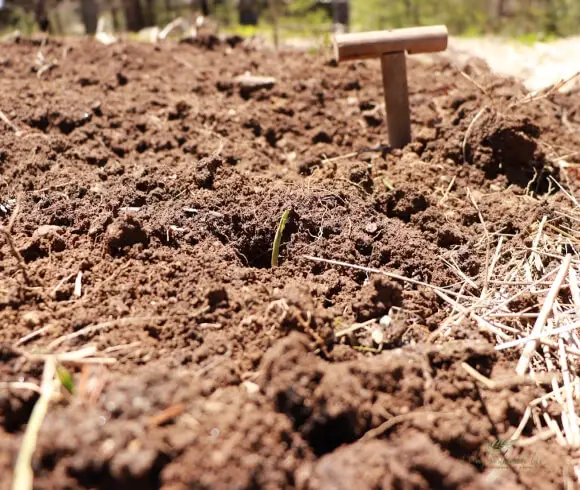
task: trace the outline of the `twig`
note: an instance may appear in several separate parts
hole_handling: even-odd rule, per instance
[[[48,331],[55,327],[53,326],[55,325],[49,324],[22,337],[16,342],[15,346],[21,345],[35,338],[43,333]]]
[[[454,261],[452,257],[449,257],[449,260],[442,259],[450,269],[453,272],[460,278],[462,279],[474,289],[477,289],[478,287],[477,283],[467,276],[460,268],[458,264]]]
[[[537,335],[541,333],[548,318],[552,311],[553,304],[559,293],[561,285],[568,272],[571,260],[571,255],[567,253],[552,286],[548,294],[532,330],[532,335]],[[537,344],[537,340],[530,340],[525,346],[522,354],[516,368],[517,375],[523,375],[527,370],[532,353],[536,350]]]
[[[447,290],[437,286],[432,285],[428,283],[410,278],[397,274],[385,271],[375,268],[367,267],[331,259],[326,259],[318,257],[306,255],[301,256],[308,260],[346,267],[366,272],[380,274],[393,279],[413,284],[422,286],[454,296],[459,297],[467,297],[455,292]]]
[[[428,415],[439,417],[455,417],[455,414],[442,412],[428,411],[414,411],[416,412],[411,412],[392,417],[375,428],[368,431],[361,437],[360,441],[365,441],[379,436],[383,434],[392,427],[403,421],[411,420],[419,416]]]
[[[98,364],[111,364],[116,362],[117,359],[105,357],[92,357],[98,351],[95,345],[90,345],[75,351],[64,352],[52,354],[32,353],[17,349],[15,350],[21,355],[32,361],[45,361],[50,358],[60,363]]]
[[[21,198],[18,198],[12,212],[8,223],[6,227],[7,232],[10,234],[12,233],[14,225],[16,222],[20,212],[21,206]]]
[[[356,323],[334,333],[335,338],[339,338],[343,336],[347,335],[363,328],[367,327],[371,324],[376,322],[376,319],[373,318],[362,323]]]
[[[50,297],[54,298],[57,292],[62,286],[65,283],[72,278],[72,277],[76,274],[72,273],[62,278],[51,291],[49,294]]]
[[[510,440],[516,440],[519,438],[526,426],[532,413],[532,409],[531,404],[527,406],[519,425],[510,438]]]
[[[7,228],[0,227],[0,232],[4,237],[9,246],[10,250],[12,254],[16,259],[20,270],[23,276],[24,280],[27,285],[31,284],[28,274],[25,261],[20,253],[16,247],[11,234]]]
[[[485,316],[495,313],[499,310],[523,295],[527,293],[535,286],[544,282],[559,269],[553,269],[544,275],[544,276],[530,284],[525,288],[512,295],[493,307],[490,311],[485,314]]]
[[[456,177],[456,175],[454,175],[444,193],[440,200],[439,199],[438,206],[439,206],[443,205],[447,200],[452,189],[455,183]]]
[[[466,362],[462,362],[461,367],[471,376],[490,390],[497,391],[507,388],[511,388],[516,386],[535,385],[552,381],[557,376],[549,374],[540,377],[530,378],[526,376],[516,377],[511,377],[507,379],[496,380],[492,380],[478,372],[478,371]]]
[[[16,136],[20,136],[22,133],[15,124],[10,121],[3,111],[0,110],[0,119],[15,132]]]
[[[486,238],[486,258],[485,269],[484,282],[480,297],[481,299],[485,298],[487,291],[488,287],[490,262],[490,236],[484,219],[480,209],[471,192],[469,188],[467,188],[467,194],[471,202],[476,210],[478,214],[479,219],[483,227]]]
[[[580,207],[580,205],[574,195],[565,190],[559,182],[551,176],[548,176],[548,179],[554,183],[564,194],[569,199],[570,199],[573,204],[577,207]]]
[[[149,418],[148,423],[151,426],[159,426],[164,424],[172,420],[184,412],[186,406],[182,403],[178,403],[167,408],[163,410],[159,413]]]
[[[547,220],[547,216],[545,214],[539,224],[537,232],[532,243],[532,253],[529,260],[535,264],[537,271],[543,271],[543,265],[540,256],[537,252],[537,250],[542,233],[545,224]]]
[[[19,382],[0,382],[0,388],[22,390],[26,390],[35,392],[41,395],[42,391],[41,386],[31,382]]]
[[[580,443],[580,432],[578,424],[577,417],[575,410],[572,388],[568,366],[567,358],[564,346],[564,340],[560,336],[559,341],[560,350],[559,348],[560,366],[562,370],[564,388],[565,388],[567,412],[570,424],[570,436],[568,440],[571,446],[578,446]]]
[[[471,77],[463,70],[462,70],[457,66],[455,66],[455,68],[459,73],[464,78],[471,83],[477,88],[486,96],[491,100],[491,97],[489,93],[482,85],[477,82]]]
[[[78,271],[78,273],[75,280],[74,290],[73,294],[77,297],[81,297],[82,295],[82,271]]]
[[[486,106],[481,109],[477,113],[474,118],[469,125],[464,136],[464,138],[462,144],[462,149],[463,161],[467,163],[466,152],[467,145],[470,134],[473,127],[482,114],[488,109],[487,106]]]
[[[576,329],[580,328],[580,321],[568,325],[550,330],[546,332],[541,332],[537,334],[532,334],[528,336],[503,343],[495,346],[495,350],[503,350],[509,348],[516,347],[526,343],[538,340],[543,339],[550,336],[557,335],[570,332]],[[541,313],[537,315],[539,317]]]
[[[46,359],[43,374],[41,388],[41,394],[34,407],[30,417],[24,434],[14,470],[14,476],[12,490],[32,490],[34,476],[32,466],[32,458],[36,449],[38,434],[48,409],[49,404],[55,389],[55,383],[56,363],[54,359],[50,357]]]
[[[161,319],[163,317],[136,317],[132,318],[117,319],[104,322],[98,324],[90,325],[70,334],[62,336],[49,343],[46,349],[51,350],[65,342],[99,330],[105,329],[117,325],[121,326],[124,325],[137,325],[146,323]]]
[[[534,444],[540,441],[544,441],[548,440],[558,433],[554,428],[549,428],[531,437],[523,439],[519,439],[514,441],[513,445],[519,447],[526,447]]]
[[[329,163],[339,161],[344,159],[348,159],[353,157],[357,157],[359,154],[358,150],[357,152],[353,152],[343,155],[335,157],[329,159],[324,157],[321,161],[324,163]]]
[[[492,258],[487,275],[487,277],[488,285],[493,275],[494,271],[498,261],[501,255],[501,252],[503,244],[504,236],[500,236],[498,241],[494,255]]]
[[[550,87],[544,89],[539,92],[529,94],[524,98],[514,102],[508,106],[508,109],[533,102],[541,100],[548,97],[558,91],[564,86],[573,80],[580,75],[580,72],[578,72],[566,79],[562,79],[558,82],[555,83]]]
[[[470,316],[474,320],[477,322],[480,328],[498,336],[504,339],[510,338],[503,332],[502,332],[498,326],[493,324],[476,314],[468,308],[462,305],[455,301],[444,293],[436,290],[435,293],[447,302],[459,310],[460,312]],[[515,331],[511,327],[503,326],[502,324],[502,328],[509,331]]]

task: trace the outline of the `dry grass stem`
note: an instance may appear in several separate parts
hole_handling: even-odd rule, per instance
[[[558,433],[555,429],[551,428],[552,429],[547,429],[531,437],[523,439],[519,439],[514,442],[514,446],[523,447],[530,446],[540,441],[544,441],[548,440]]]
[[[10,251],[16,260],[25,282],[28,286],[31,284],[28,273],[27,269],[26,264],[22,256],[18,250],[15,244],[11,234],[8,228],[0,227],[0,234],[4,236],[5,239],[8,244]]]
[[[556,277],[532,330],[532,335],[537,335],[541,333],[544,327],[548,317],[551,313],[553,304],[560,290],[562,283],[568,272],[571,260],[571,255],[567,254]],[[522,354],[516,368],[516,373],[519,375],[523,375],[527,370],[531,355],[535,350],[537,346],[537,340],[530,340],[525,346]]]
[[[383,275],[392,279],[417,285],[426,287],[435,291],[439,291],[445,293],[458,297],[463,297],[463,295],[450,290],[446,290],[437,286],[418,280],[410,278],[394,273],[389,272],[374,268],[357,265],[346,262],[305,255],[301,256],[308,260],[355,269],[371,273]]]
[[[30,341],[46,332],[47,332],[54,328],[53,324],[49,324],[22,337],[14,344],[17,346],[21,345]]]
[[[572,195],[563,206],[564,211],[543,215],[536,225],[521,233],[511,236],[491,230],[485,221],[479,205],[468,189],[468,199],[476,210],[483,230],[481,240],[473,246],[474,253],[485,256],[485,264],[474,278],[466,274],[464,264],[449,254],[442,260],[453,274],[459,278],[459,282],[442,287],[380,269],[335,260],[304,256],[308,260],[359,270],[371,274],[379,274],[410,285],[428,288],[444,301],[443,306],[447,316],[429,336],[429,342],[444,342],[453,332],[453,327],[470,321],[494,342],[496,350],[519,349],[521,354],[515,365],[516,375],[505,379],[489,379],[467,363],[461,366],[475,382],[491,392],[529,385],[544,389],[549,392],[529,403],[518,426],[510,437],[515,445],[524,447],[553,438],[561,446],[575,450],[580,447],[580,422],[576,407],[580,397],[580,286],[578,275],[580,264],[580,233],[576,229],[580,219],[580,207]],[[381,435],[395,424],[409,420],[418,415],[407,414],[388,420],[365,436],[370,438]],[[338,336],[347,335],[361,328],[368,328],[366,324],[356,324],[338,331]],[[580,457],[574,467],[580,476]],[[521,242],[530,243],[530,247],[522,247]],[[570,202],[575,208],[570,210]]]
[[[377,321],[374,319],[372,319],[362,323],[356,323],[352,325],[341,330],[336,331],[334,335],[337,338],[353,333],[358,330],[362,329],[367,328],[371,325]]]
[[[129,318],[117,319],[108,321],[93,325],[90,325],[70,334],[65,335],[58,338],[49,343],[47,347],[49,351],[68,341],[93,333],[97,331],[106,329],[114,326],[145,325],[156,320],[162,319],[159,317],[135,317],[133,318]]]
[[[489,108],[485,106],[478,111],[469,125],[464,136],[462,144],[462,150],[463,162],[467,162],[466,150],[467,150],[468,139],[474,126],[477,121],[483,114],[483,113]]]
[[[75,281],[74,289],[73,294],[77,297],[81,297],[82,295],[82,271],[78,271]]]
[[[22,133],[15,124],[11,122],[4,112],[0,110],[0,120],[1,120],[11,129],[15,132],[16,136],[20,136]]]
[[[566,79],[562,79],[558,82],[548,87],[542,89],[536,92],[533,92],[527,95],[523,98],[518,101],[516,101],[509,105],[508,109],[510,109],[526,104],[538,101],[549,97],[557,92],[580,75],[580,72],[578,72]]]
[[[56,388],[56,361],[52,358],[48,358],[45,363],[41,386],[41,394],[34,407],[26,428],[16,462],[12,490],[32,490],[34,477],[32,466],[32,458],[35,451],[40,428],[47,412],[50,401]]]
[[[450,270],[462,279],[463,285],[454,285],[448,289],[433,288],[436,295],[445,301],[448,314],[436,333],[467,318],[472,320],[474,326],[490,334],[496,350],[521,349],[521,355],[516,365],[516,375],[506,380],[489,379],[465,362],[461,367],[479,384],[490,391],[529,385],[548,388],[549,392],[529,403],[518,426],[510,438],[517,446],[529,446],[540,441],[554,438],[558,444],[571,449],[580,447],[580,421],[576,411],[580,393],[579,361],[580,353],[580,286],[578,278],[580,235],[576,228],[580,220],[580,209],[573,195],[566,195],[575,208],[569,211],[567,202],[564,211],[542,216],[535,227],[529,229],[527,236],[520,236],[531,246],[522,248],[509,236],[491,232],[485,222],[479,206],[468,190],[468,197],[478,214],[484,233],[474,250],[485,250],[485,265],[477,278],[461,274],[460,263],[453,260],[444,260]],[[478,298],[463,291],[474,291],[473,282],[482,290]],[[554,404],[560,406],[557,415],[549,416]],[[530,429],[535,432],[529,437],[521,438]],[[580,475],[580,460],[575,467]]]
[[[42,390],[40,386],[34,383],[30,382],[0,382],[0,388],[8,390],[21,390],[32,391],[41,394]]]

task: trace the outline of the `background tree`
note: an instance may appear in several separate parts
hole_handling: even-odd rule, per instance
[[[143,11],[141,4],[139,0],[122,0],[122,6],[123,12],[125,19],[125,25],[127,30],[132,32],[136,32],[142,29],[145,25]]]
[[[81,0],[81,15],[82,21],[85,27],[85,32],[88,34],[95,34],[97,27],[98,20],[99,14],[99,6],[96,0]]]

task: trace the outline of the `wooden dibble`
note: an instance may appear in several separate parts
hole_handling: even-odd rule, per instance
[[[382,75],[386,107],[389,142],[393,148],[402,148],[411,141],[411,132],[405,54],[428,53],[442,51],[447,48],[448,36],[447,27],[442,26],[432,26],[336,35],[334,39],[335,55],[338,62],[381,57]]]

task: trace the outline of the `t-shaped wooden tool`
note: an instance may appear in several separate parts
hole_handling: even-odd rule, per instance
[[[335,55],[338,62],[381,57],[383,86],[386,105],[389,140],[390,145],[395,148],[401,148],[411,141],[411,134],[405,52],[410,54],[436,52],[446,50],[448,38],[447,28],[443,26],[426,26],[428,27],[405,28],[401,29],[336,35],[334,39]]]

